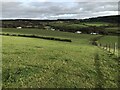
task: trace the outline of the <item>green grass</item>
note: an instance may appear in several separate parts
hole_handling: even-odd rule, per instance
[[[88,41],[92,38],[94,38],[99,36],[101,35],[96,35],[82,34],[70,33],[66,32],[54,31],[42,29],[26,29],[22,28],[24,29],[9,28],[3,28],[1,33],[17,34],[30,34],[34,35],[47,36],[59,38],[62,38],[71,39],[73,43],[78,44],[83,44],[81,43],[85,44],[90,42]]]
[[[110,28],[105,28],[106,31],[112,34],[117,33],[119,33],[118,29],[119,31],[119,27],[108,27]]]
[[[67,26],[79,28],[84,28],[88,27],[88,26],[81,24],[72,24]]]
[[[47,40],[35,38],[30,38],[11,36],[2,36],[2,41],[2,53],[3,58],[2,63],[3,71],[2,76],[3,74],[2,82],[3,80],[3,87],[14,88],[20,87],[23,88],[36,88],[40,87],[47,88],[61,88],[59,87],[68,88],[93,88],[98,87],[98,88],[102,87],[107,88],[117,88],[118,86],[117,79],[118,81],[118,74],[116,70],[118,70],[118,62],[116,56],[112,55],[105,51],[97,47],[90,44],[90,40],[97,37],[102,35],[100,35],[79,34],[63,32],[46,30],[36,29],[16,29],[10,28],[8,29],[4,29],[2,30],[4,31],[0,33],[19,34],[28,34],[33,35],[48,36],[71,39],[72,41],[71,43],[67,42],[63,42]],[[110,40],[109,37],[104,41],[104,37],[99,40],[103,43]],[[114,39],[112,42],[116,40],[114,36]]]
[[[3,45],[2,51],[3,57],[2,63],[3,71],[3,79],[2,77],[3,83],[3,87],[16,88],[18,87],[23,88],[36,88],[40,87],[47,88],[55,88],[59,87],[76,88],[74,87],[81,88],[92,88],[96,87],[117,88],[117,76],[118,74],[116,70],[118,69],[118,63],[115,56],[111,55],[95,46],[90,45],[87,41],[89,41],[90,38],[94,38],[96,36],[89,35],[89,36],[84,34],[84,35],[71,34],[67,33],[53,34],[49,32],[50,35],[67,37],[72,38],[77,41],[71,43],[54,41],[40,39],[30,38],[21,37],[7,36],[3,36],[2,35],[3,39],[2,45]],[[28,33],[28,31],[24,31],[24,28],[17,32],[15,29],[9,29],[11,33],[23,33]],[[36,32],[32,29],[30,29],[29,33],[34,34],[32,33],[40,34],[42,33],[36,31]]]
[[[40,29],[19,29],[21,30],[14,28],[4,28],[3,27],[2,32],[11,33],[25,34],[30,34],[41,35],[50,36],[61,37],[74,38],[83,37],[80,35],[71,33],[63,32],[55,31]],[[87,37],[86,36],[86,38],[87,38]]]
[[[84,25],[91,26],[97,26],[95,27],[106,26],[112,25],[114,24],[103,22],[87,22],[83,23]]]

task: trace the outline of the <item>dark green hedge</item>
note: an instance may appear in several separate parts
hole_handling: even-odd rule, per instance
[[[52,37],[41,36],[33,35],[21,34],[14,34],[4,33],[0,33],[0,35],[11,36],[15,36],[24,37],[37,38],[50,40],[60,41],[67,42],[71,42],[73,41],[69,39],[65,39]]]

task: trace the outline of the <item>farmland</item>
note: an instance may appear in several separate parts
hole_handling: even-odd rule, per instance
[[[0,31],[0,38],[2,38],[2,43],[1,41],[2,47],[2,87],[5,88],[119,88],[119,60],[118,52],[113,53],[115,49],[119,49],[118,39],[119,29],[118,31],[119,26],[118,25],[117,20],[119,16],[109,16],[105,17],[92,18],[81,20],[77,19],[43,20],[28,20],[24,19],[12,20],[3,20],[2,25],[2,31]],[[100,44],[105,46],[110,45],[110,47],[107,51],[102,45],[101,47]],[[77,31],[81,32],[81,34],[78,34]],[[117,48],[113,49],[116,44]],[[94,35],[90,34],[94,32]],[[109,51],[112,50],[112,52]]]
[[[102,88],[100,87],[107,88],[116,88],[119,86],[118,79],[118,60],[116,56],[108,53],[108,52],[101,49],[96,46],[91,45],[91,40],[94,38],[101,36],[101,35],[80,34],[65,32],[55,31],[40,29],[20,29],[20,30],[13,28],[3,28],[3,32],[0,33],[19,34],[27,34],[34,35],[49,36],[61,38],[67,38],[72,40],[72,42],[64,42],[51,40],[47,40],[34,38],[29,38],[13,36],[2,36],[2,41],[3,39],[2,46],[3,44],[2,50],[3,58],[2,62],[3,72],[3,77],[2,79],[4,88],[8,87],[9,88],[15,88],[19,87],[24,88],[73,88],[96,88],[94,87]],[[107,39],[102,39],[105,37],[101,38],[100,42],[105,42],[109,40]],[[116,38],[109,36],[112,38],[116,40],[118,40]]]
[[[80,44],[85,43],[83,44],[89,43],[89,39],[92,38],[98,37],[96,35],[94,36],[95,35],[81,34],[82,35],[71,33],[66,32],[54,31],[42,29],[24,29],[18,30],[14,28],[3,28],[1,33],[17,34],[26,34],[35,35],[48,36],[60,38],[66,38],[71,39],[74,43],[78,44],[79,42]],[[81,40],[80,41],[80,42],[77,41]],[[102,35],[97,35],[100,36]]]
[[[52,29],[57,31],[70,32],[74,33],[78,31],[80,31],[85,34],[89,34],[93,32],[98,33],[104,35],[116,35],[120,32],[118,30],[119,26],[118,23],[119,21],[117,20],[119,16],[119,15],[115,16],[101,17],[96,18],[84,19],[66,19],[50,20],[35,20],[25,19],[7,20],[3,20],[2,23],[2,28],[15,28],[19,26],[23,27],[24,28],[39,29],[43,30],[42,29],[46,30],[45,29],[49,30],[47,29]]]
[[[106,26],[113,25],[111,23],[101,22],[86,22],[82,24],[89,26],[94,26],[98,27],[102,26]]]
[[[118,33],[119,35],[119,27],[111,27],[104,29],[111,34],[113,34]]]

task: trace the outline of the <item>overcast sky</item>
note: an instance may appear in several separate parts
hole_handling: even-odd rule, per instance
[[[5,18],[8,19],[14,18],[13,19],[19,18],[34,19],[80,19],[93,17],[102,16],[114,15],[118,15],[118,0],[114,0],[114,3],[113,0],[95,0],[91,2],[89,1],[91,0],[3,0],[2,3],[2,16],[0,16],[0,18],[5,19]]]

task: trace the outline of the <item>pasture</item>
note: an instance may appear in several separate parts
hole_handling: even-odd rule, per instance
[[[115,33],[119,34],[119,27],[109,27],[104,29],[111,34],[115,34]]]
[[[29,38],[12,36],[0,36],[1,37],[2,37],[2,58],[3,56],[2,65],[2,70],[3,68],[2,77],[3,87],[6,88],[38,88],[96,88],[94,87],[102,88],[100,87],[107,88],[117,88],[119,83],[118,82],[118,60],[116,56],[112,55],[105,51],[97,47],[90,44],[90,40],[97,37],[102,36],[100,35],[79,34],[63,32],[46,30],[36,29],[21,29],[19,30],[11,28],[12,29],[4,29],[2,30],[4,31],[0,33],[22,34],[42,35],[43,36],[51,36],[71,39],[72,41],[71,43],[67,42],[54,41],[35,38]]]
[[[108,26],[113,25],[113,24],[105,22],[85,22],[82,24],[89,26],[94,26],[98,27],[103,26]]]
[[[84,44],[89,43],[90,39],[93,38],[100,36],[102,35],[95,35],[83,34],[79,34],[81,35],[72,33],[58,31],[54,31],[42,29],[31,29],[25,28],[27,29],[22,28],[24,29],[19,29],[19,30],[15,28],[3,28],[1,33],[17,34],[25,34],[34,35],[47,36],[51,37],[62,38],[71,39],[74,44]],[[79,41],[80,39],[80,43]]]

